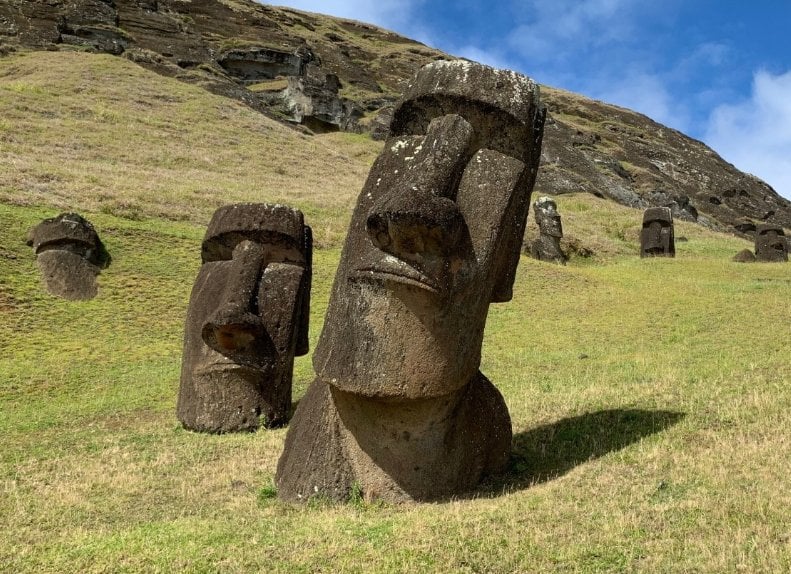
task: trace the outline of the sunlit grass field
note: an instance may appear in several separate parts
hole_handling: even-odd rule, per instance
[[[310,341],[316,342],[354,198],[380,145],[350,134],[308,136],[279,126],[242,107],[110,57],[44,53],[0,58],[0,519],[0,572],[790,572],[791,564],[791,264],[737,264],[729,259],[749,242],[677,222],[677,258],[642,260],[637,257],[640,213],[584,194],[557,197],[565,233],[595,253],[561,267],[521,258],[512,302],[491,306],[480,369],[500,388],[510,409],[515,433],[510,470],[456,501],[401,506],[369,503],[286,505],[274,498],[273,478],[286,430],[211,437],[182,430],[175,417],[184,318],[205,225],[215,207],[231,201],[282,201],[302,208],[316,233]],[[78,210],[94,224],[114,260],[99,278],[99,296],[89,302],[66,302],[44,292],[25,234],[32,225],[65,209]],[[294,401],[299,400],[313,376],[309,356],[296,359]]]

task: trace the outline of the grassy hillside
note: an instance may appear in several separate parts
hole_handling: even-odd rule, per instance
[[[640,260],[636,255],[640,213],[588,195],[564,195],[557,198],[567,236],[595,253],[561,268],[522,257],[512,302],[491,307],[481,369],[501,389],[511,412],[515,436],[511,469],[470,497],[439,504],[395,506],[352,501],[336,506],[317,501],[301,508],[283,504],[273,497],[272,479],[286,430],[231,436],[206,436],[181,430],[175,418],[184,312],[199,262],[199,243],[213,208],[230,201],[283,201],[302,208],[320,240],[315,256],[311,340],[318,336],[350,209],[379,145],[347,134],[308,137],[272,123],[238,105],[105,56],[40,53],[0,60],[0,461],[0,572],[787,572],[791,567],[791,440],[791,364],[788,347],[791,318],[791,266],[731,263],[730,257],[749,243],[686,223],[678,223],[676,260]],[[99,278],[99,297],[79,304],[50,297],[41,287],[32,251],[23,244],[27,228],[65,208],[78,210],[95,224],[114,262]],[[312,376],[309,356],[296,359],[295,400],[299,400]]]

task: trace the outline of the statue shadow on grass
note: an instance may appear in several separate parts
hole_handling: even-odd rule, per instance
[[[658,410],[620,409],[609,409],[566,418],[525,431],[514,435],[511,457],[508,470],[503,474],[485,481],[472,495],[479,497],[494,497],[508,491],[519,490],[560,477],[579,465],[624,448],[648,436],[662,431],[679,422],[686,414],[679,412]]]

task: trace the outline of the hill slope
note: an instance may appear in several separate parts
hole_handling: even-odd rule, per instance
[[[115,53],[165,75],[169,75],[232,98],[280,120],[309,127],[313,131],[337,130],[368,131],[382,136],[390,107],[397,97],[400,83],[426,62],[451,56],[369,24],[258,4],[249,0],[80,0],[42,3],[31,0],[7,0],[0,8],[0,53],[16,49],[75,49]],[[669,205],[678,218],[749,236],[757,223],[773,223],[791,229],[791,204],[761,180],[737,170],[705,145],[634,112],[548,87],[543,94],[551,114],[536,192],[551,195],[584,191],[634,207]]]

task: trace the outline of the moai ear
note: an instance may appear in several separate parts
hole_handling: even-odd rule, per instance
[[[494,302],[510,301],[515,272],[529,201],[529,187],[523,185],[526,172],[524,163],[500,152],[484,149],[477,152],[465,170],[458,192],[457,203],[466,221],[472,247],[478,267],[483,275],[482,281],[494,281],[494,287],[490,300]]]
[[[309,349],[309,331],[310,303],[312,280],[312,229],[308,226],[304,226],[303,245],[303,250],[305,258],[305,266],[300,289],[300,307],[297,328],[297,339],[295,351],[295,356],[302,356],[308,353]]]

